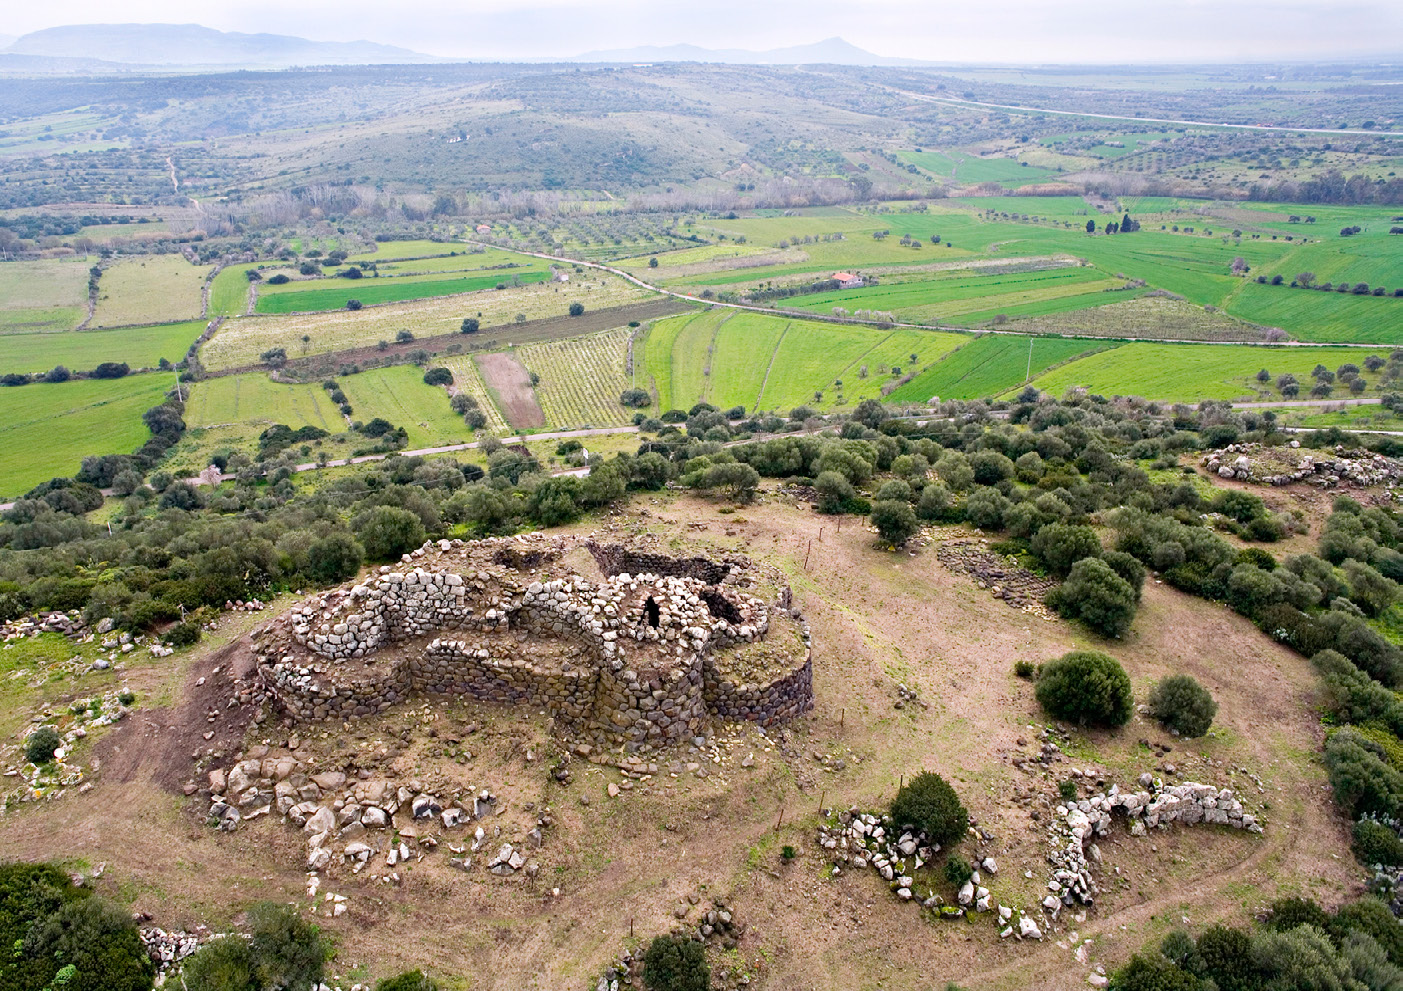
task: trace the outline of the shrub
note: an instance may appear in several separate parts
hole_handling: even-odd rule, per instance
[[[1217,711],[1217,705],[1208,690],[1190,675],[1170,675],[1161,680],[1152,691],[1148,701],[1150,715],[1168,728],[1185,737],[1201,737],[1207,732]]]
[[[354,538],[344,533],[334,533],[313,543],[308,547],[306,571],[310,578],[322,584],[332,584],[353,577],[358,571],[364,559],[364,550]]]
[[[921,830],[930,842],[948,846],[962,839],[969,827],[968,814],[955,791],[940,775],[933,772],[921,772],[901,787],[890,805],[890,817],[897,826],[913,826]]]
[[[652,404],[652,396],[644,389],[632,388],[623,391],[620,396],[620,403],[626,407],[637,408],[644,408]]]
[[[909,502],[894,500],[876,501],[872,507],[871,520],[883,542],[895,547],[902,545],[919,530],[919,523]]]
[[[951,513],[954,500],[953,495],[945,485],[937,482],[931,482],[923,488],[916,509],[918,517],[924,520],[935,520],[947,518]]]
[[[427,384],[433,386],[445,386],[453,384],[454,380],[453,374],[448,368],[440,367],[436,367],[427,370],[423,376],[423,381]]]
[[[56,751],[62,744],[62,739],[56,730],[49,726],[42,726],[27,737],[25,750],[26,758],[31,764],[42,765],[50,763],[53,759]]]
[[[405,509],[389,506],[378,506],[355,517],[351,524],[370,560],[388,560],[396,558],[422,545],[426,536],[423,524],[417,515]]]
[[[1065,618],[1080,620],[1094,630],[1106,636],[1119,637],[1129,629],[1136,610],[1136,595],[1131,585],[1113,571],[1107,563],[1096,558],[1085,558],[1075,563],[1064,583],[1050,592],[1046,598],[1047,604]]]
[[[199,641],[202,635],[200,623],[193,618],[176,624],[167,631],[164,639],[170,644],[177,647],[191,646]]]
[[[1066,802],[1074,801],[1078,795],[1077,785],[1072,779],[1068,778],[1059,782],[1058,787],[1058,793],[1060,798]]]
[[[702,944],[680,937],[667,935],[655,937],[644,954],[644,982],[651,991],[708,991],[710,984],[710,974]]]
[[[1353,831],[1354,847],[1357,859],[1365,865],[1380,865],[1388,867],[1403,865],[1403,842],[1394,829],[1374,820],[1365,818],[1355,823]]]
[[[252,935],[249,946],[261,986],[277,988],[307,988],[317,985],[322,980],[324,964],[329,955],[328,949],[315,926],[301,918],[293,907],[264,902],[254,906],[248,911]]]
[[[71,900],[31,926],[16,951],[27,958],[44,961],[56,970],[51,987],[65,991],[150,991],[154,977],[154,966],[140,939],[130,912],[102,898],[95,896]],[[46,986],[41,982],[32,986],[37,989]]]
[[[346,304],[346,309],[350,311],[360,311],[363,307],[363,303],[357,299],[349,299]]]
[[[854,488],[847,478],[838,472],[829,470],[821,472],[815,480],[814,486],[818,499],[819,511],[828,514],[836,514],[842,512],[844,507],[855,497],[856,493]]]
[[[572,317],[577,317],[583,315],[585,308],[583,304],[578,302],[572,302],[568,308],[568,314]]]
[[[376,991],[438,991],[438,984],[418,970],[413,970],[379,982],[376,987]]]
[[[207,943],[182,963],[179,977],[181,986],[187,991],[256,991],[261,987],[248,941],[238,936],[226,936]]]
[[[1393,816],[1398,813],[1403,802],[1403,774],[1386,763],[1380,747],[1353,730],[1346,728],[1335,732],[1326,743],[1324,761],[1336,801],[1349,816],[1370,812]]]
[[[1036,666],[1033,661],[1025,660],[1020,660],[1015,663],[1014,671],[1016,676],[1023,679],[1030,680],[1033,678],[1036,672]]]
[[[1094,530],[1087,526],[1080,526],[1061,523],[1052,523],[1039,529],[1030,542],[1030,551],[1041,560],[1050,572],[1062,576],[1068,575],[1075,563],[1085,558],[1098,557],[1101,552],[1101,545]]]
[[[1108,655],[1093,651],[1073,651],[1044,665],[1037,682],[1036,697],[1041,706],[1054,717],[1083,725],[1121,726],[1129,721],[1133,708],[1133,698],[1130,679],[1120,664]]]
[[[958,855],[952,854],[947,858],[942,870],[945,879],[952,887],[959,888],[972,879],[973,873],[973,868],[968,861]]]

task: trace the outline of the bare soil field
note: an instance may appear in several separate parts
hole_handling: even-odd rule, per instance
[[[415,700],[362,721],[293,728],[272,719],[248,727],[245,742],[301,752],[309,762],[442,790],[489,788],[499,795],[496,814],[483,820],[491,845],[521,842],[542,815],[552,818],[541,847],[525,850],[541,869],[536,879],[488,874],[479,854],[468,872],[450,865],[447,845],[467,842],[461,832],[443,833],[439,847],[400,865],[397,885],[380,857],[358,876],[337,865],[323,871],[322,890],[347,896],[347,915],[319,920],[339,947],[332,972],[364,966],[377,978],[420,965],[458,989],[586,989],[618,953],[680,925],[693,927],[714,898],[724,898],[746,929],[734,951],[712,951],[713,972],[743,971],[753,988],[929,990],[951,980],[977,988],[1082,988],[1096,963],[1109,969],[1175,925],[1245,920],[1274,897],[1305,893],[1331,903],[1360,890],[1361,877],[1317,760],[1322,737],[1310,665],[1223,608],[1149,581],[1133,630],[1121,641],[1101,642],[1058,620],[1015,609],[939,563],[931,539],[899,554],[884,553],[861,521],[814,515],[806,504],[772,492],[739,511],[689,496],[648,496],[576,532],[656,533],[675,550],[742,552],[783,568],[813,632],[815,711],[767,734],[750,724],[721,724],[701,751],[683,747],[657,755],[658,773],[638,781],[570,754],[536,712],[465,701]],[[301,832],[273,816],[257,819],[226,835],[203,824],[208,798],[181,794],[211,764],[226,766],[243,723],[227,707],[229,669],[246,655],[226,637],[171,668],[144,667],[138,695],[170,701],[116,725],[96,746],[104,762],[92,792],[0,813],[0,847],[32,859],[74,857],[108,864],[105,880],[162,926],[225,923],[258,898],[308,903]],[[937,770],[957,788],[983,836],[960,850],[998,858],[998,875],[986,880],[1000,904],[1032,907],[1044,893],[1057,786],[1075,768],[1106,784],[1131,784],[1141,772],[1232,787],[1265,828],[1260,837],[1213,827],[1174,828],[1133,839],[1119,823],[1101,844],[1096,905],[1065,911],[1042,942],[1002,940],[990,915],[941,922],[898,900],[875,872],[834,868],[813,840],[820,807],[882,810],[904,776]],[[1060,764],[1030,763],[1046,723],[1014,661],[1045,661],[1077,646],[1095,646],[1122,660],[1140,698],[1167,671],[1190,672],[1212,690],[1221,707],[1211,735],[1185,744],[1139,714],[1117,733],[1072,731]],[[271,615],[227,620],[230,635]],[[554,780],[558,766],[572,771],[568,786]]]
[[[545,427],[546,421],[537,399],[527,370],[512,354],[496,353],[475,356],[475,361],[482,375],[484,382],[505,416],[510,426],[517,430]]]

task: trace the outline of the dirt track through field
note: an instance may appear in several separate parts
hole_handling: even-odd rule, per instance
[[[539,428],[545,426],[545,418],[537,400],[528,372],[513,355],[497,353],[475,356],[475,360],[487,386],[498,402],[504,416],[511,426],[518,430]]]

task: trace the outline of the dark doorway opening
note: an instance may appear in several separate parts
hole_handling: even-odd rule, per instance
[[[644,604],[644,615],[649,626],[653,628],[658,628],[660,624],[660,607],[654,597],[649,596]]]

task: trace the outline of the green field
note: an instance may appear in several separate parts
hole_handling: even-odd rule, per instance
[[[1264,367],[1273,376],[1291,373],[1303,384],[1302,393],[1310,390],[1310,372],[1318,362],[1332,370],[1349,361],[1363,367],[1363,360],[1370,352],[1364,349],[1315,347],[1304,348],[1215,345],[1176,345],[1135,342],[1073,362],[1035,378],[1033,385],[1057,397],[1070,388],[1080,386],[1100,395],[1134,395],[1153,400],[1175,401],[1280,399],[1274,390],[1264,391],[1253,378]],[[1367,373],[1362,376],[1373,386],[1377,378]]]
[[[185,419],[191,430],[238,425],[249,427],[249,436],[255,436],[271,423],[283,423],[295,429],[305,426],[313,426],[335,434],[345,429],[345,423],[336,406],[319,384],[289,384],[273,382],[263,373],[250,373],[209,379],[192,385],[186,405]]]
[[[1052,170],[1021,162],[1011,158],[982,158],[977,155],[956,151],[947,152],[931,151],[906,151],[897,153],[898,158],[934,174],[949,178],[960,184],[987,182],[998,182],[1013,186],[1039,182],[1057,174]]]
[[[1027,379],[1029,368],[1034,377],[1050,366],[1107,346],[1090,341],[997,334],[974,338],[921,371],[912,381],[894,391],[890,397],[893,402],[924,403],[937,396],[942,400],[969,400],[990,397],[1023,384]]]
[[[72,330],[83,320],[85,312],[89,263],[78,259],[63,260],[50,259],[38,261],[13,261],[0,263],[0,334],[17,333],[46,333]]]
[[[461,443],[471,440],[472,434],[461,417],[452,411],[445,388],[427,385],[423,381],[424,370],[414,365],[402,365],[388,368],[368,370],[355,375],[341,377],[337,380],[353,409],[352,418],[365,423],[378,416],[407,431],[411,449]]]
[[[808,295],[799,298],[798,309],[825,313],[839,306],[850,311],[866,309],[892,313],[900,321],[918,323],[945,321],[966,324],[985,318],[985,314],[1025,312],[1031,315],[1054,311],[1058,303],[1075,307],[1102,305],[1115,298],[1106,294],[1124,283],[1090,267],[1064,267],[1035,271],[982,276],[975,271],[942,272],[929,279],[884,281],[880,285]]]
[[[651,327],[640,349],[639,384],[651,388],[661,409],[686,408],[702,400],[724,409],[739,405],[748,410],[787,410],[802,404],[816,404],[826,408],[849,408],[864,399],[882,397],[882,387],[968,340],[960,335],[908,329],[883,330],[861,325],[841,325],[717,308],[701,314],[660,320]]]
[[[140,418],[143,412],[161,402],[166,391],[174,386],[173,378],[165,375],[139,375],[117,380],[81,380],[52,385],[40,384],[0,389],[0,496],[13,497],[52,477],[70,476],[78,470],[82,456],[132,452],[151,436]]]
[[[515,270],[509,273],[494,273],[472,276],[431,276],[423,277],[365,278],[358,280],[331,279],[289,283],[279,286],[260,286],[255,311],[261,314],[301,313],[344,309],[349,300],[355,299],[366,305],[399,302],[487,290],[503,283],[511,284],[514,276],[523,284],[541,283],[550,277],[549,271]]]
[[[206,328],[204,320],[178,323],[93,331],[0,335],[0,371],[27,373],[45,371],[61,364],[72,370],[88,371],[103,362],[125,362],[134,369],[155,368],[163,357],[173,364],[182,360],[188,348]]]

